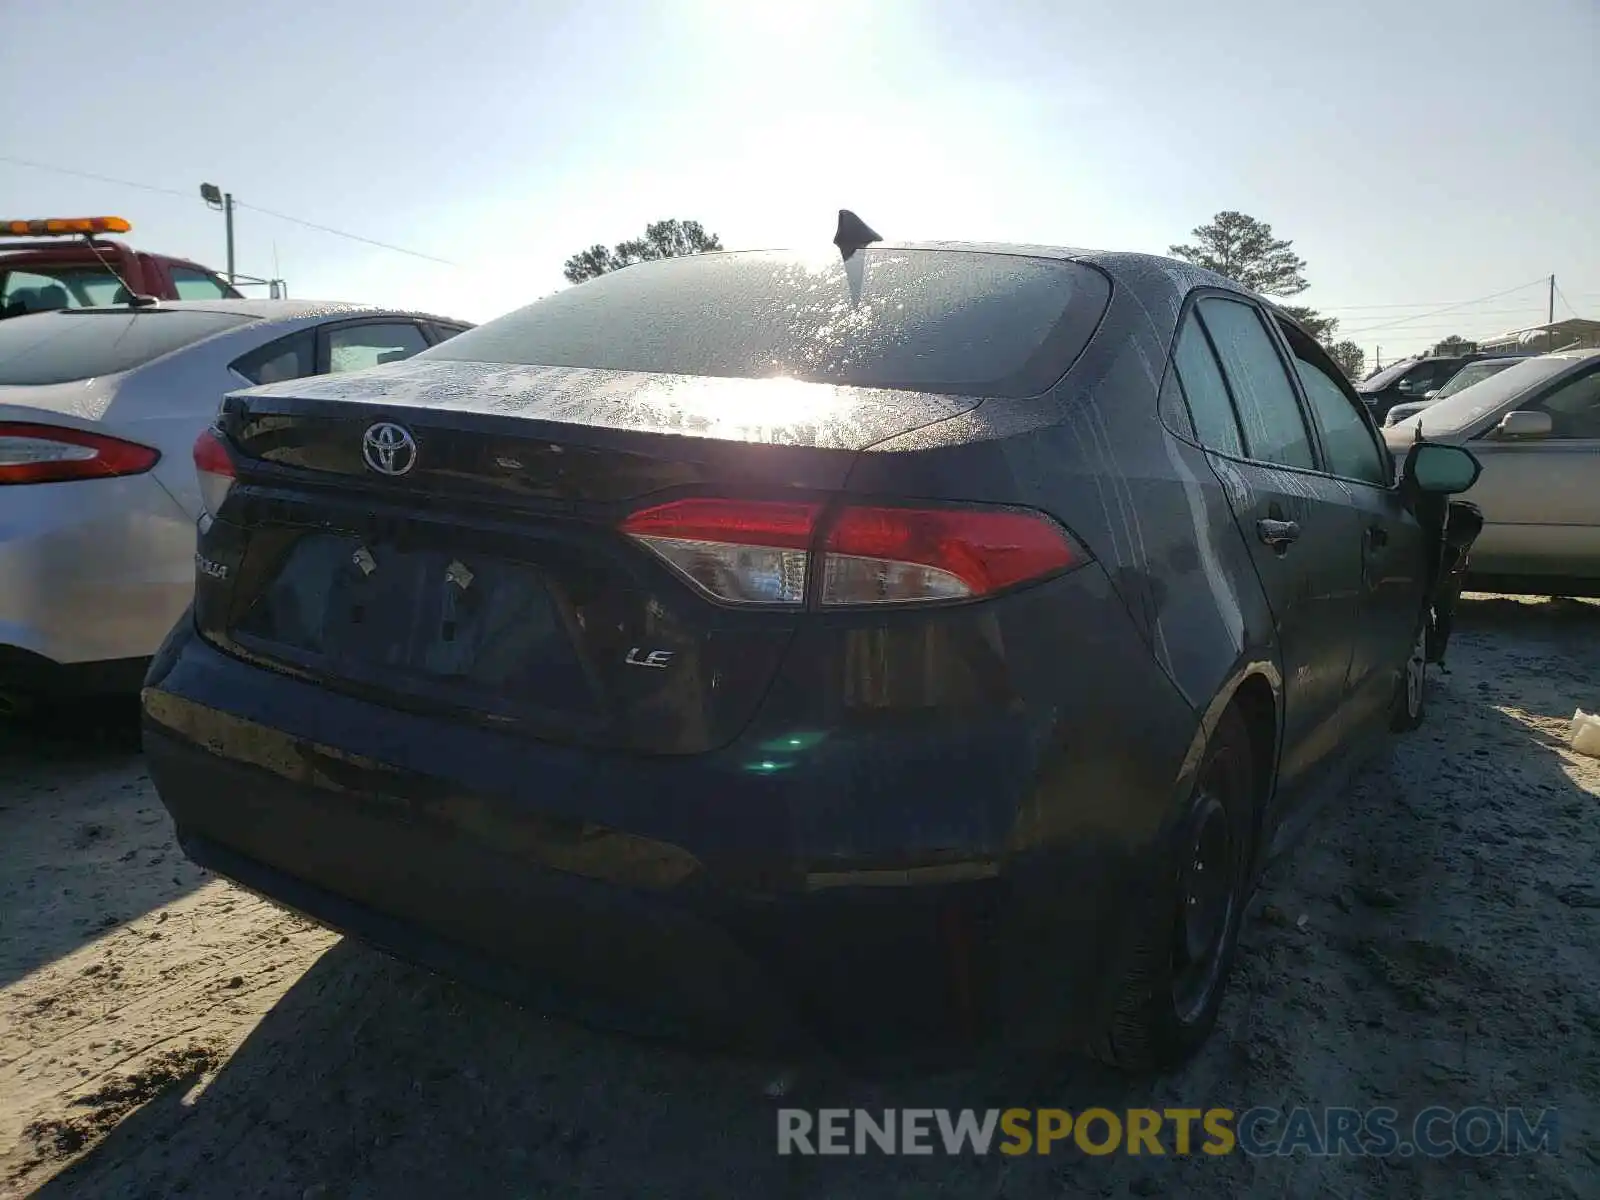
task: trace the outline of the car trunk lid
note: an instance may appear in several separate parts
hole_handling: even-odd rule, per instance
[[[224,415],[234,442],[248,455],[273,464],[414,493],[515,495],[583,501],[618,500],[709,477],[828,488],[841,485],[855,450],[977,407],[977,398],[772,379],[713,378],[571,368],[413,360],[371,371],[271,385],[228,398]],[[415,459],[391,476],[369,461],[362,438],[378,423],[398,424],[415,442]]]
[[[978,399],[778,381],[665,377],[614,372],[424,362],[237,393],[224,402],[220,428],[234,451],[239,483],[201,539],[197,615],[207,635],[244,655],[331,686],[415,710],[441,711],[559,741],[653,753],[699,753],[727,743],[747,724],[775,675],[801,614],[772,608],[741,609],[713,603],[616,528],[625,515],[664,496],[695,494],[824,497],[843,488],[859,448],[975,407]]]

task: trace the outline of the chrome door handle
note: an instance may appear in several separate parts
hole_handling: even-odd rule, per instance
[[[1258,520],[1256,527],[1259,540],[1278,551],[1283,553],[1300,535],[1300,527],[1297,522],[1290,520],[1264,519]]]

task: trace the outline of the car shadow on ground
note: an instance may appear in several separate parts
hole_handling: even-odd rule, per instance
[[[137,696],[63,701],[31,710],[25,715],[0,718],[0,776],[7,779],[12,769],[40,763],[93,760],[140,752],[139,711]]]
[[[1594,800],[1563,769],[1554,719],[1578,680],[1600,678],[1600,607],[1468,600],[1456,630],[1464,644],[1516,631],[1518,678],[1458,670],[1442,682],[1430,726],[1404,740],[1358,782],[1347,810],[1323,815],[1289,862],[1273,868],[1242,937],[1240,966],[1216,1036],[1192,1065],[1164,1081],[1129,1081],[1089,1064],[1050,1058],[1002,1060],[940,1074],[866,1079],[835,1064],[739,1060],[593,1032],[527,1012],[343,940],[306,972],[196,1095],[200,1071],[173,1077],[83,1158],[34,1194],[43,1200],[85,1196],[284,1197],[323,1200],[481,1195],[867,1196],[956,1195],[1499,1195],[1525,1161],[1139,1159],[813,1158],[776,1155],[777,1108],[1183,1107],[1266,1104],[1480,1104],[1502,1087],[1497,1073],[1515,1061],[1544,1091],[1517,1100],[1570,1105],[1598,1082],[1586,1062],[1543,1037],[1544,1022],[1600,1022],[1538,940],[1457,938],[1463,919],[1512,928],[1584,867],[1563,845]],[[1501,870],[1512,847],[1543,868],[1532,876]],[[1594,628],[1593,652],[1565,653],[1572,630]],[[1581,1195],[1544,1176],[1520,1194]],[[1441,1075],[1434,1056],[1459,1042],[1465,1048]],[[1480,786],[1488,771],[1504,773],[1504,789]]]
[[[591,1031],[551,1020],[410,967],[346,940],[327,952],[280,1001],[191,1104],[182,1099],[191,1074],[117,1126],[91,1154],[34,1194],[41,1200],[88,1195],[431,1197],[446,1195],[844,1195],[830,1180],[861,1174],[859,1164],[776,1155],[777,1108],[784,1106],[974,1106],[1021,1103],[1022,1067],[1004,1084],[994,1072],[865,1081],[826,1063],[798,1064],[737,1058]],[[884,1160],[899,1183],[974,1171],[972,1162]],[[1035,1078],[1036,1103],[1063,1103],[1061,1091]],[[1092,1087],[1096,1103],[1108,1100],[1105,1087]],[[873,1173],[885,1182],[883,1161]]]
[[[136,701],[125,699],[65,705],[29,718],[0,721],[0,912],[4,913],[5,935],[0,941],[0,988],[8,985],[114,928],[178,898],[201,884],[206,876],[186,862],[171,843],[168,823],[146,775],[140,753]]]

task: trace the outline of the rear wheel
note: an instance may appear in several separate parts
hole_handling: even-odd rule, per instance
[[[1212,736],[1184,813],[1169,838],[1150,904],[1139,921],[1135,946],[1107,1037],[1095,1049],[1098,1056],[1125,1070],[1142,1073],[1173,1068],[1192,1056],[1214,1026],[1231,963],[1243,909],[1248,896],[1253,847],[1255,768],[1249,729],[1238,711],[1229,708]]]
[[[1426,616],[1419,625],[1413,644],[1397,685],[1390,727],[1397,732],[1406,732],[1419,728],[1425,717],[1427,682],[1426,670],[1428,655],[1428,622]]]

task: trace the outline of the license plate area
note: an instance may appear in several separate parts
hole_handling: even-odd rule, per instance
[[[512,719],[533,710],[597,719],[604,709],[597,681],[579,649],[570,604],[538,565],[465,546],[423,545],[331,532],[307,532],[286,547],[248,607],[237,617],[230,635],[243,647],[330,678],[407,693]]]

